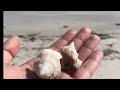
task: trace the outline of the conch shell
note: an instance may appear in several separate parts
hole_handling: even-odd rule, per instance
[[[65,46],[61,48],[63,59],[61,60],[61,64],[62,70],[66,70],[71,68],[72,67],[76,68],[76,69],[80,67],[82,63],[82,61],[78,59],[79,54],[77,52],[74,45],[74,42],[71,43],[67,46]]]
[[[60,74],[61,70],[60,60],[62,57],[60,53],[56,51],[49,49],[45,49],[41,51],[41,59],[36,62],[35,63],[34,65],[36,74],[41,78],[44,79],[51,79],[58,78]]]

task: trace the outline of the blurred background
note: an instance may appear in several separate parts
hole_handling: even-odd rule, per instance
[[[26,62],[40,53],[41,49],[46,48],[48,47],[60,37],[68,30],[72,28],[74,28],[78,31],[83,27],[87,27],[91,28],[92,32],[100,36],[101,40],[101,41],[97,48],[103,50],[103,51],[105,55],[102,61],[102,62],[96,71],[92,78],[95,79],[120,79],[120,69],[119,71],[120,65],[120,11],[4,11],[4,22],[3,20],[4,26],[4,41],[5,41],[13,35],[18,35],[21,39],[22,41],[20,50],[13,62],[11,62],[11,65],[16,65],[18,66]]]

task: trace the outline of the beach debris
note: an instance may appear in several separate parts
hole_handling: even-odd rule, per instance
[[[70,26],[64,25],[63,28],[68,28]]]
[[[60,53],[56,51],[49,49],[43,49],[41,52],[41,56],[40,60],[39,60],[36,62],[34,64],[35,71],[38,76],[43,79],[54,79],[59,77],[61,70],[60,60],[62,57]]]
[[[23,38],[26,36],[24,35],[20,35],[19,33],[18,37]]]
[[[120,23],[116,23],[117,26],[120,26]]]
[[[112,49],[110,48],[105,49],[103,50],[104,54],[104,56],[109,56],[109,55],[114,53],[119,54],[120,54],[120,52]]]
[[[92,32],[92,34],[96,34],[97,35],[102,39],[107,39],[114,38],[116,37],[110,36],[112,35],[100,33]]]
[[[61,64],[62,70],[66,70],[71,68],[72,67],[76,68],[76,69],[80,67],[82,63],[82,61],[78,59],[79,54],[77,52],[74,45],[74,42],[71,43],[67,46],[65,46],[61,48],[63,59],[61,60]]]

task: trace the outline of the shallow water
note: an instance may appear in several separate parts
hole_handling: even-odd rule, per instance
[[[4,26],[5,26],[4,30],[7,30],[7,34],[9,32],[13,32],[15,33],[20,32],[18,33],[23,32],[37,31],[50,30],[57,29],[63,27],[64,25],[69,26],[77,27],[78,26],[87,26],[91,27],[98,26],[102,26],[107,25],[112,23],[114,24],[120,22],[120,11],[5,11],[4,14]]]

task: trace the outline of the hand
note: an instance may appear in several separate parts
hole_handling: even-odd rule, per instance
[[[28,69],[26,68],[28,67],[20,67],[22,66],[19,67],[15,66],[11,66],[9,65],[11,61],[15,58],[16,55],[19,50],[20,44],[20,38],[17,36],[15,36],[7,40],[4,44],[4,58],[3,62],[4,66],[3,73],[4,74],[3,77],[5,79],[25,79],[29,78],[27,79],[31,78],[35,79],[33,78],[37,78],[37,76],[33,73],[35,72],[33,72]]]
[[[58,40],[53,44],[50,46],[50,50],[51,49],[58,51],[60,50],[60,48],[68,44],[73,41],[75,42],[75,46],[77,51],[78,51],[79,55],[79,59],[83,61],[84,62],[79,69],[75,70],[74,68],[69,69],[71,70],[65,71],[61,71],[61,73],[59,79],[87,79],[91,78],[92,74],[93,74],[100,63],[101,60],[103,56],[103,52],[99,50],[94,50],[99,42],[100,40],[100,38],[96,35],[91,34],[91,30],[88,28],[83,28],[77,33],[75,29],[70,30],[67,32]],[[23,79],[33,79],[38,78],[35,73],[33,67],[34,61],[37,61],[40,57],[40,55],[39,55],[28,62],[18,67],[16,66],[9,66],[9,64],[13,59],[16,55],[19,49],[20,45],[20,41],[19,37],[15,36],[5,42],[4,45],[4,78],[8,78]]]

